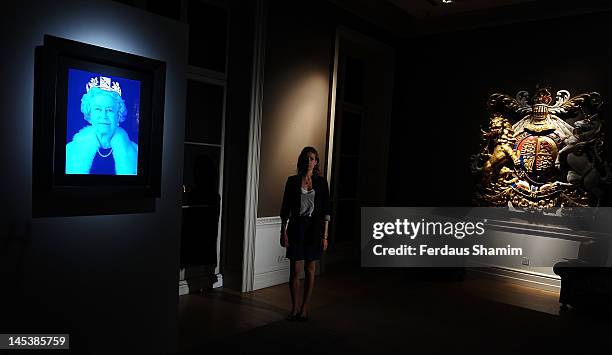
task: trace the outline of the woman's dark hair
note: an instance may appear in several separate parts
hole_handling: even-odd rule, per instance
[[[297,163],[297,171],[298,175],[302,176],[306,176],[308,170],[309,162],[309,153],[314,153],[316,158],[317,164],[313,170],[313,176],[317,176],[320,174],[319,165],[319,156],[317,151],[314,147],[308,146],[303,148],[298,158]]]

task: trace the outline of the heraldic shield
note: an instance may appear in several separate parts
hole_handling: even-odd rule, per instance
[[[544,183],[550,179],[554,173],[554,166],[558,153],[558,148],[557,143],[547,136],[528,136],[518,142],[516,148],[516,152],[518,156],[519,166],[534,183]]]
[[[472,156],[471,169],[477,180],[476,204],[482,206],[513,206],[527,208],[545,208],[581,206],[598,206],[602,198],[605,185],[612,183],[612,175],[606,157],[602,112],[603,100],[598,92],[585,93],[572,97],[567,89],[557,91],[554,104],[550,88],[538,86],[532,96],[526,91],[519,91],[515,97],[497,93],[490,96],[487,105],[490,116],[489,127],[481,132],[483,140],[481,152]]]

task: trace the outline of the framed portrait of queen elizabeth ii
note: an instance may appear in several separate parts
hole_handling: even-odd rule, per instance
[[[160,195],[161,165],[165,75],[165,62],[74,41],[45,35],[44,45],[36,49],[33,182],[35,191],[73,198],[98,196],[153,197]]]
[[[65,174],[122,175],[137,175],[138,167],[138,132],[140,97],[140,81],[117,77],[105,76],[101,74],[72,68],[68,68],[68,99],[67,106]]]

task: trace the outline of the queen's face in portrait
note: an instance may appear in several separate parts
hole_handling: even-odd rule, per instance
[[[113,136],[119,124],[118,106],[110,94],[103,91],[101,91],[96,95],[95,95],[91,101],[91,109],[89,121],[95,129],[100,142],[107,141]]]

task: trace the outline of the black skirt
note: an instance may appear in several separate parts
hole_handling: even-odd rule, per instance
[[[298,261],[302,260],[309,261],[319,260],[321,258],[322,250],[321,240],[318,231],[321,228],[314,218],[305,216],[301,216],[290,220],[287,232],[288,236],[289,244],[286,251],[286,257],[292,261]]]

